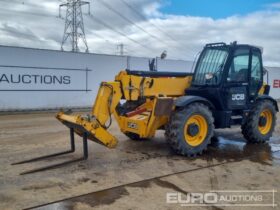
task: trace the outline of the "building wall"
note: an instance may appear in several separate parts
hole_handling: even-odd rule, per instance
[[[271,88],[270,95],[276,99],[280,99],[280,67],[266,67],[268,71],[268,75],[265,76],[265,81],[267,80],[267,76],[268,76],[269,84]]]
[[[121,70],[128,68],[132,70],[149,70],[149,58],[132,57],[107,55],[76,53],[47,50],[32,49],[24,48],[0,46],[0,111],[11,110],[36,109],[43,109],[75,107],[91,107],[94,100],[101,81],[107,81],[114,80],[114,76]],[[157,65],[159,71],[191,71],[186,64],[189,62],[167,60],[163,62],[159,60]]]
[[[146,58],[93,54],[76,53],[47,50],[0,46],[0,111],[13,110],[38,109],[46,109],[76,107],[90,107],[94,101],[101,81],[107,81],[114,80],[114,76],[121,70],[125,69],[136,70],[149,70],[149,63],[152,59]],[[156,68],[160,71],[167,71],[188,72],[192,71],[193,62],[177,60],[163,60],[157,59]],[[271,86],[271,94],[275,99],[280,99],[280,68],[268,68],[269,72],[269,83]]]

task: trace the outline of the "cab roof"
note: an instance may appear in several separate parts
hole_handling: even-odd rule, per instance
[[[257,46],[246,44],[238,44],[237,41],[235,41],[229,44],[223,43],[225,42],[210,43],[205,45],[205,48],[217,48],[222,47],[233,48],[237,48],[242,47],[256,49],[261,51],[262,54],[263,52],[263,47]]]

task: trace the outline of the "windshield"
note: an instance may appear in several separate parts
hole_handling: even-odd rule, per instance
[[[193,82],[194,85],[205,85],[207,84],[212,85],[216,85],[220,83],[222,73],[224,65],[226,61],[228,54],[228,50],[224,48],[207,48],[209,49],[205,49],[201,55],[201,59],[200,57],[199,62],[197,65]]]

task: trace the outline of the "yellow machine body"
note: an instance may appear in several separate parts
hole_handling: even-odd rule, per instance
[[[102,82],[95,101],[91,114],[86,116],[78,115],[71,115],[61,112],[55,117],[68,127],[73,128],[78,135],[82,135],[84,132],[88,132],[88,138],[107,147],[112,148],[116,147],[118,141],[115,136],[108,131],[107,123],[111,124],[111,116],[113,115],[123,133],[131,133],[136,134],[141,138],[149,138],[154,136],[157,130],[167,124],[169,116],[173,108],[173,100],[185,94],[185,90],[191,85],[192,76],[170,77],[159,77],[132,75],[129,74],[125,71],[121,71],[116,77],[114,82]],[[124,101],[140,101],[144,99],[142,104],[136,109],[140,111],[128,116],[117,111],[117,107]]]

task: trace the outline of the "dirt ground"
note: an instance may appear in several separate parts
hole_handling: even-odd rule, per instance
[[[278,114],[277,127],[273,137],[267,145],[256,145],[246,144],[238,128],[216,131],[217,140],[213,142],[206,153],[199,157],[192,159],[176,155],[170,150],[165,141],[163,132],[159,132],[155,138],[148,141],[137,142],[130,140],[120,132],[115,123],[110,129],[119,139],[119,144],[117,148],[112,150],[106,148],[93,142],[89,141],[89,159],[56,169],[27,175],[18,175],[24,171],[52,164],[82,156],[82,140],[76,136],[77,148],[75,153],[23,165],[10,165],[14,163],[29,158],[61,151],[69,148],[69,131],[54,118],[54,113],[9,115],[0,116],[0,210],[34,208],[40,209],[132,209],[186,209],[179,204],[166,204],[166,193],[180,193],[185,194],[199,192],[208,192],[212,190],[233,190],[237,191],[244,190],[280,190],[280,115]],[[189,209],[211,209],[215,210],[228,209],[252,209],[257,207],[214,207],[189,207]],[[273,209],[280,209],[280,192],[275,192],[275,203],[279,205]],[[273,207],[260,207],[256,209],[268,209]]]

